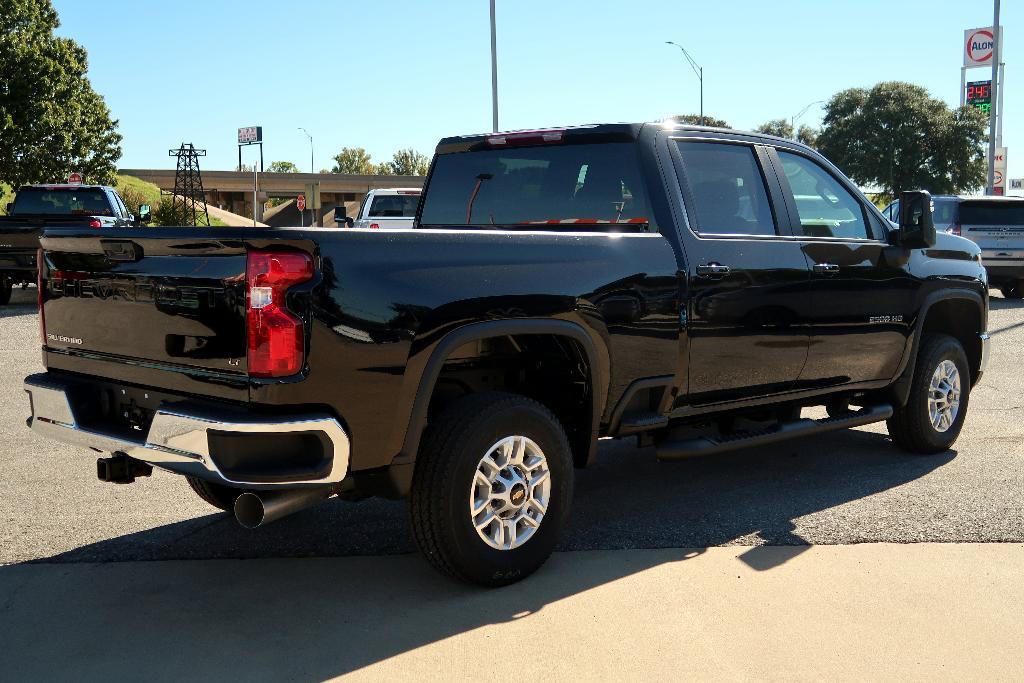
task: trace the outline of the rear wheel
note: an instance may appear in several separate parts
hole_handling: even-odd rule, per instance
[[[233,511],[235,501],[243,490],[230,487],[206,481],[197,477],[187,476],[186,478],[190,486],[197,495],[212,506],[224,511]]]
[[[0,278],[0,305],[7,305],[10,301],[12,295],[13,283],[10,279],[4,278]]]
[[[895,410],[893,417],[888,420],[888,431],[895,444],[908,451],[925,454],[939,453],[950,448],[956,440],[962,428],[967,412],[970,388],[970,371],[965,353],[959,341],[947,335],[930,334],[923,337],[916,364],[907,405]]]
[[[1018,281],[1011,284],[1005,284],[1000,287],[1000,290],[1004,298],[1008,299],[1017,300],[1024,298],[1024,282]]]
[[[487,586],[503,586],[527,577],[542,565],[551,554],[567,518],[573,490],[573,468],[570,450],[564,431],[555,416],[540,403],[517,395],[487,392],[460,398],[431,424],[418,455],[410,499],[411,523],[417,545],[435,568],[454,577]]]

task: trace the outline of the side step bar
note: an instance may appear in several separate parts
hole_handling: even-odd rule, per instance
[[[769,445],[794,438],[861,426],[885,420],[893,415],[893,406],[886,404],[861,408],[857,411],[851,411],[841,415],[814,420],[804,419],[783,423],[764,430],[748,432],[722,437],[698,437],[680,440],[663,442],[657,446],[656,456],[660,460],[669,461],[682,460],[692,457],[719,453],[754,446]]]

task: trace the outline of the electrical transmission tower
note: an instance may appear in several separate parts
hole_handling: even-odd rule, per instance
[[[183,225],[206,226],[210,225],[200,169],[199,168],[198,157],[206,155],[206,149],[196,150],[192,143],[182,143],[179,149],[169,150],[169,156],[177,156],[177,162],[173,203],[174,216],[179,217]]]

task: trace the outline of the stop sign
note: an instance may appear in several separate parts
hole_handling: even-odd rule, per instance
[[[304,194],[300,194],[297,198],[296,203],[297,208],[300,212],[305,210],[306,206],[306,200]]]
[[[68,184],[80,184],[84,181],[81,173],[77,172],[71,172],[68,177]]]

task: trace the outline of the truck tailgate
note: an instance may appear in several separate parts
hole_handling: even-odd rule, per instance
[[[46,258],[44,304],[45,346],[53,351],[169,366],[240,375],[246,374],[246,249],[243,241],[197,232],[188,238],[159,235],[161,229],[151,229],[146,233],[104,232],[92,235],[83,231],[48,230],[41,241]]]

